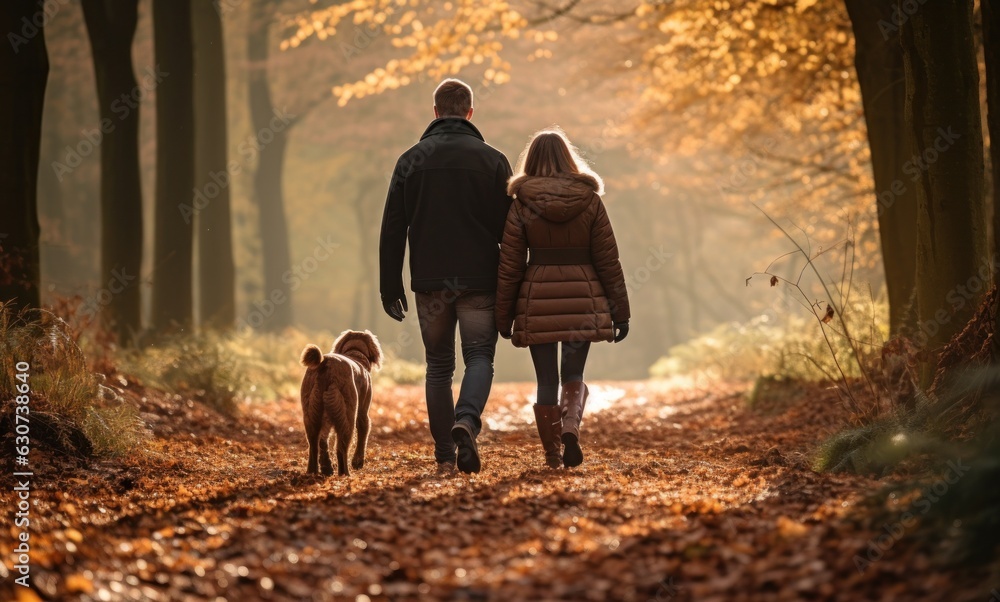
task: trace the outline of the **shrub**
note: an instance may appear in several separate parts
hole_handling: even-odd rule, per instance
[[[31,390],[30,413],[32,441],[45,443],[62,452],[79,455],[118,455],[132,452],[140,447],[146,435],[136,407],[126,400],[119,389],[107,384],[105,376],[90,371],[85,357],[64,320],[47,311],[33,310],[14,315],[9,307],[0,305],[0,414],[6,426],[13,425],[18,363],[25,362],[30,366],[28,381]]]
[[[181,395],[201,402],[225,414],[236,414],[238,402],[246,395],[249,380],[245,375],[240,357],[232,352],[225,336],[209,333],[191,336],[173,337],[161,340],[155,345],[138,350],[121,351],[119,362],[122,371],[146,386]]]
[[[711,356],[711,364],[722,368],[721,377],[777,376],[828,381],[835,384],[855,423],[868,424],[879,417],[892,394],[882,382],[881,356],[888,330],[882,317],[887,314],[885,304],[878,304],[869,288],[869,301],[863,304],[852,298],[854,270],[857,263],[855,251],[854,228],[849,219],[845,239],[815,251],[807,235],[802,243],[787,229],[761,210],[764,215],[789,241],[793,249],[774,260],[765,268],[746,279],[747,285],[756,277],[766,277],[771,287],[784,293],[774,304],[772,314],[777,314],[790,300],[801,305],[808,319],[793,313],[787,316],[784,327],[771,327],[769,313],[751,321],[748,328],[738,324],[723,325],[708,337],[701,337],[681,348],[672,350],[675,358]],[[653,367],[653,375],[683,366],[683,362],[668,360]],[[798,257],[805,261],[799,266],[779,266],[787,257]],[[843,258],[830,265],[831,250],[843,248]],[[828,276],[831,267],[840,271],[839,279]],[[864,390],[856,391],[854,385],[859,380]],[[805,230],[793,225],[795,229],[805,234]]]
[[[820,324],[814,319],[795,314],[784,316],[780,325],[772,315],[764,314],[745,322],[731,322],[719,325],[711,331],[673,348],[649,368],[650,376],[660,378],[695,373],[715,379],[737,381],[754,380],[760,377],[779,377],[809,381],[837,381],[838,361],[849,379],[863,378],[862,363],[870,370],[877,362],[880,347],[866,342],[857,345],[862,354],[859,364],[846,337],[831,337],[833,354],[823,337]],[[887,306],[884,301],[853,304],[845,316],[851,331],[864,331],[880,342],[888,335]]]
[[[304,368],[299,363],[301,350],[311,342],[326,350],[330,349],[337,335],[327,332],[309,334],[301,330],[289,328],[279,333],[262,333],[251,331],[235,333],[207,332],[162,340],[159,344],[136,351],[123,352],[120,360],[122,370],[148,385],[195,399],[227,414],[234,414],[242,402],[298,396]],[[423,366],[388,356],[375,378],[379,381],[406,384],[421,382],[424,375]]]

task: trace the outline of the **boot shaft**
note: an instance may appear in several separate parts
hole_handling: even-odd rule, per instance
[[[536,424],[545,454],[547,464],[555,469],[561,465],[561,449],[562,417],[560,406],[552,405],[544,405],[534,404],[534,411]]]
[[[571,382],[563,385],[560,401],[560,407],[562,414],[562,433],[571,433],[578,438],[581,423],[586,401],[589,391],[585,383],[581,382]]]

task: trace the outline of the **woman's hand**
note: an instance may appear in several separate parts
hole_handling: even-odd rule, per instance
[[[628,320],[623,322],[617,322],[613,323],[614,337],[614,343],[620,342],[625,339],[629,332],[629,324]]]

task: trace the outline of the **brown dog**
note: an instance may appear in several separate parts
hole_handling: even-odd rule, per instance
[[[347,330],[338,337],[330,354],[323,355],[317,346],[309,345],[302,351],[301,362],[307,369],[301,387],[301,396],[304,424],[309,446],[309,457],[307,473],[329,475],[333,473],[328,443],[331,429],[337,433],[336,450],[339,475],[347,476],[351,473],[346,462],[356,423],[357,429],[357,445],[350,465],[355,469],[362,469],[370,426],[369,411],[373,393],[370,373],[381,366],[383,356],[378,340],[372,333],[366,330],[362,332]]]

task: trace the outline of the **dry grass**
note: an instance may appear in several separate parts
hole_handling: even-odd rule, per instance
[[[145,436],[137,409],[124,398],[116,384],[104,375],[93,372],[70,327],[65,320],[46,310],[33,310],[15,315],[5,306],[0,306],[0,394],[5,414],[13,411],[18,363],[23,362],[29,365],[28,378],[31,393],[30,412],[39,424],[49,424],[61,434],[82,432],[92,447],[93,453],[100,455],[120,455],[132,452],[140,447]]]

